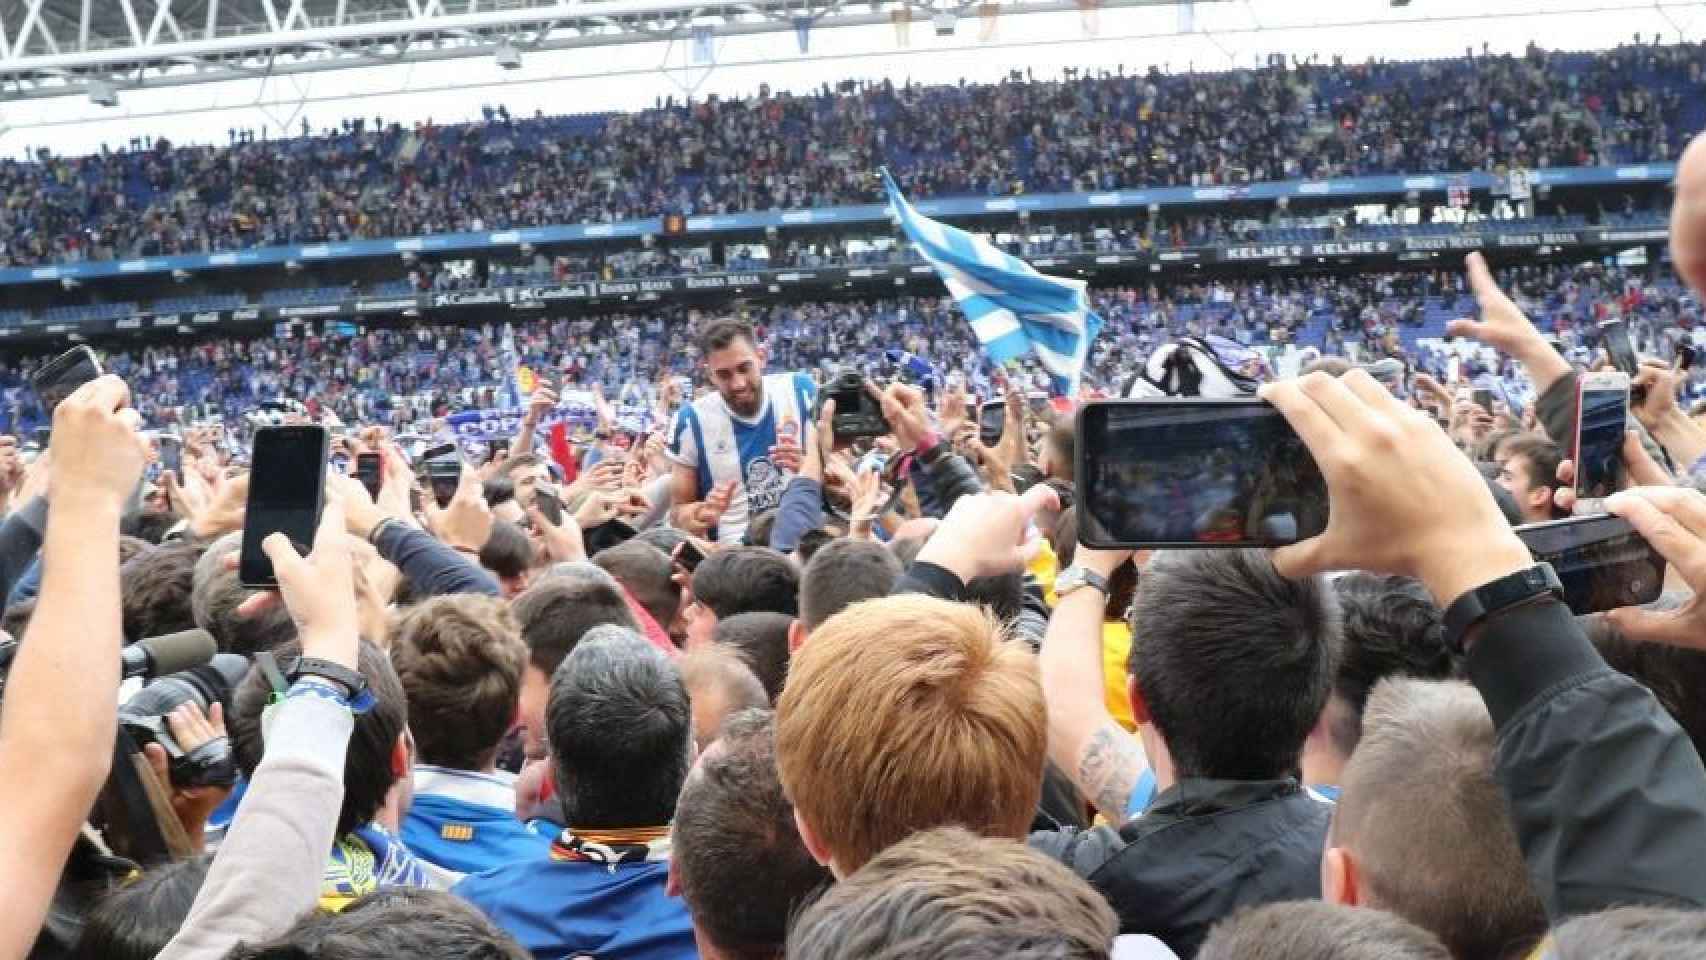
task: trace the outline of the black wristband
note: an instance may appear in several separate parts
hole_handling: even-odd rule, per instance
[[[1562,585],[1550,564],[1541,562],[1487,583],[1460,596],[1447,607],[1443,614],[1444,636],[1447,647],[1453,654],[1464,654],[1464,640],[1469,631],[1483,621],[1548,593],[1562,601],[1564,594]]]

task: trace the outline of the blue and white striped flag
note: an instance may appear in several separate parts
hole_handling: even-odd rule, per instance
[[[921,215],[912,208],[885,168],[882,174],[893,212],[924,258],[934,267],[965,315],[990,361],[1004,365],[1029,353],[1035,356],[1050,378],[1054,395],[1075,397],[1090,348],[1102,326],[1102,319],[1092,311],[1084,280],[1049,277],[979,237]]]

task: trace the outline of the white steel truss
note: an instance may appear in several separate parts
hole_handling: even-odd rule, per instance
[[[492,55],[501,43],[525,52],[685,38],[693,29],[709,27],[714,36],[796,30],[804,19],[812,29],[891,22],[901,8],[924,27],[937,15],[975,16],[988,0],[0,0],[0,101],[88,94],[92,86],[123,90],[339,69]],[[1178,0],[997,0],[1001,15],[1173,4]]]

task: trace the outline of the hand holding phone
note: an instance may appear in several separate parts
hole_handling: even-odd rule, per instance
[[[261,546],[266,537],[274,533],[284,534],[302,555],[310,552],[323,505],[330,438],[325,427],[306,425],[262,427],[255,434],[239,564],[239,580],[246,588],[269,589],[278,585],[272,560]]]
[[[83,384],[99,378],[102,374],[101,366],[92,349],[86,346],[76,346],[46,363],[31,376],[32,387],[43,410],[51,421],[55,410],[62,401]]]

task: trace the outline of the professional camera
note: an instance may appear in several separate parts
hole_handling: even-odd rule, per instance
[[[217,738],[186,752],[172,735],[166,720],[167,714],[184,703],[194,702],[206,713],[214,702],[229,702],[232,691],[250,669],[248,659],[234,654],[219,654],[206,664],[163,677],[147,685],[119,709],[119,723],[139,748],[148,743],[158,743],[168,754],[170,778],[174,787],[229,786],[235,781],[235,769],[228,738]]]
[[[857,371],[845,370],[835,375],[826,386],[825,398],[836,402],[833,429],[836,438],[840,440],[882,436],[892,432],[882,413],[880,403],[867,392],[867,379]]]

